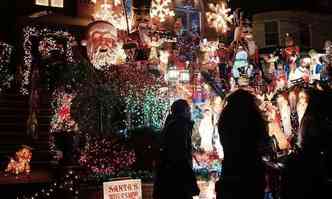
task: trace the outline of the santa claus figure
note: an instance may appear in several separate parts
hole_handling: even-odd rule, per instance
[[[113,25],[105,21],[97,21],[90,24],[87,31],[86,35],[87,39],[81,42],[87,47],[87,54],[92,65],[97,69],[105,69],[111,65],[115,65],[120,64],[125,62],[126,56],[125,52],[122,47],[123,43],[119,40],[117,31]]]

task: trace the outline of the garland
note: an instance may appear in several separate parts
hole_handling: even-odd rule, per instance
[[[155,128],[161,128],[163,123],[164,117],[170,105],[170,102],[166,92],[162,92],[166,85],[161,77],[153,76],[149,71],[145,70],[148,66],[144,66],[144,69],[140,69],[136,68],[132,65],[126,65],[124,66],[119,66],[122,68],[118,72],[112,75],[117,75],[112,79],[116,79],[118,81],[120,93],[120,98],[124,99],[125,105],[125,112],[128,117],[128,129],[137,128],[141,127],[148,126]]]
[[[82,153],[80,159],[80,164],[86,167],[95,174],[102,175],[115,175],[121,171],[125,170],[129,170],[134,164],[136,159],[134,151],[130,149],[124,144],[123,145],[121,141],[116,144],[114,137],[92,137],[88,142],[88,144],[85,149]]]
[[[128,177],[134,179],[141,179],[143,183],[144,182],[148,182],[149,183],[153,182],[154,177],[154,173],[150,172],[152,171],[142,170],[134,171],[128,170],[124,170],[112,175],[113,174],[99,174],[93,173],[88,176],[88,179],[96,180],[97,182],[101,182],[108,181],[113,178],[117,178]]]
[[[116,86],[111,82],[103,84],[96,83],[92,83],[89,85],[84,85],[79,89],[75,98],[72,102],[71,110],[71,114],[73,118],[77,123],[80,131],[86,134],[93,134],[97,133],[106,134],[112,134],[120,132],[126,128],[124,119],[125,119],[121,111],[122,104],[119,99],[116,93]]]
[[[54,112],[53,115],[50,126],[50,133],[63,132],[77,132],[79,131],[77,123],[75,122],[71,116],[71,109],[72,101],[75,97],[77,93],[68,93],[63,90],[58,89],[53,92],[53,100],[51,104]]]
[[[8,89],[9,89],[11,85],[11,83],[14,79],[14,76],[12,72],[10,71],[9,66],[11,59],[11,58],[13,51],[13,47],[10,45],[6,43],[2,42],[0,42],[0,94],[3,90]]]
[[[54,181],[37,192],[27,195],[29,194],[19,195],[16,197],[19,199],[36,199],[51,198],[55,198],[58,192],[60,191],[64,191],[71,194],[74,198],[78,198],[79,194],[79,185],[80,177],[77,173],[72,170],[68,170],[59,180],[54,180]]]
[[[43,38],[38,45],[38,49],[39,53],[43,56],[48,56],[53,50],[57,49],[61,49],[66,48],[65,57],[66,61],[70,63],[74,63],[73,52],[72,47],[76,45],[76,40],[69,32],[61,30],[55,30],[47,28],[43,28],[35,26],[28,26],[23,29],[24,37],[23,45],[24,51],[24,61],[22,71],[23,80],[22,81],[20,91],[23,95],[28,95],[30,91],[29,90],[31,71],[34,57],[33,52],[34,47],[32,42],[33,38]],[[55,41],[49,37],[62,38],[66,40],[65,46],[60,47],[56,45]]]

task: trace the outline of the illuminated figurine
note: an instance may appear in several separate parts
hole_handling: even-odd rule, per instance
[[[291,135],[292,133],[292,128],[290,114],[291,116],[291,109],[289,105],[288,100],[283,95],[279,95],[277,99],[277,104],[280,111],[281,118],[282,122],[282,127],[283,125],[284,132],[287,137]]]
[[[86,40],[82,40],[82,44],[86,45],[87,49],[87,54],[92,65],[97,69],[106,69],[111,65],[115,65],[124,63],[126,59],[126,55],[124,49],[122,48],[123,44],[118,38],[118,32],[115,27],[111,24],[105,21],[97,21],[90,24],[88,28],[86,36]]]
[[[151,47],[150,51],[149,60],[152,62],[158,62],[159,58],[158,51],[158,46],[159,48],[162,43],[161,42],[156,35],[153,35],[150,44],[150,49]]]
[[[233,77],[237,85],[239,84],[239,81],[238,81],[241,75],[245,75],[246,73],[246,71],[249,65],[248,60],[248,54],[244,49],[242,46],[239,46],[235,56],[235,58],[232,71]]]
[[[282,62],[278,62],[280,63],[277,63],[277,67],[275,73],[275,75],[274,75],[276,79],[276,88],[274,89],[279,90],[285,88],[287,85],[287,79],[286,75],[287,77],[285,70],[284,71],[284,66]]]
[[[275,106],[270,102],[265,102],[267,103],[266,108],[266,112],[268,116],[267,118],[268,120],[268,125],[269,135],[277,140],[278,146],[278,147],[280,150],[284,150],[288,149],[289,145],[287,138],[282,129],[281,118],[280,114]]]
[[[237,27],[235,28],[234,33],[234,39],[232,43],[232,45],[234,49],[234,51],[238,51],[239,46],[242,46],[247,53],[248,55],[249,61],[255,65],[257,65],[259,61],[258,47],[257,46],[254,39],[252,31],[251,22],[249,19],[244,17],[243,13],[239,13],[235,18],[239,19],[235,22],[235,23]]]
[[[10,162],[9,162],[5,171],[6,172],[11,173],[16,175],[24,173],[28,174],[31,172],[30,163],[32,156],[31,148],[27,146],[22,146],[22,147],[18,152],[17,150],[15,158],[10,158]]]
[[[294,67],[296,66],[292,63],[290,65],[289,81],[288,81],[290,85],[293,85],[301,83],[309,83],[310,79],[310,70],[311,60],[309,57],[305,57],[301,59],[300,64],[298,67]]]
[[[308,105],[308,98],[307,94],[303,91],[300,91],[298,95],[298,100],[296,108],[297,110],[298,118],[298,122],[300,125],[305,112]]]
[[[315,81],[320,81],[321,79],[321,73],[323,69],[324,66],[322,62],[322,55],[318,54],[315,50],[310,50],[309,53],[308,53],[311,58],[310,73],[310,81],[311,83]]]
[[[283,59],[286,61],[286,64],[290,64],[290,63],[294,62],[294,58],[295,56],[295,61],[296,63],[296,59],[299,57],[300,53],[300,48],[295,44],[295,40],[293,36],[291,34],[287,33],[285,37],[285,47],[282,52]]]
[[[203,118],[200,122],[199,128],[199,132],[201,139],[201,143],[200,148],[204,150],[206,152],[212,152],[213,150],[213,146],[212,141],[214,132],[216,127],[213,122],[213,115],[210,109],[207,109],[203,110]]]

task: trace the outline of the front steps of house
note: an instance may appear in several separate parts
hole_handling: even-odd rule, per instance
[[[37,118],[38,122],[38,126],[37,130],[38,134],[38,139],[33,140],[31,136],[27,135],[27,122],[29,111],[29,97],[25,96],[12,92],[9,92],[0,94],[0,163],[2,171],[6,165],[10,157],[15,156],[15,152],[19,149],[21,145],[27,145],[33,148],[32,165],[48,164],[51,158],[51,154],[49,152],[49,146],[48,142],[49,134],[49,127],[51,116],[50,101],[48,95],[41,95],[40,106],[39,112]]]

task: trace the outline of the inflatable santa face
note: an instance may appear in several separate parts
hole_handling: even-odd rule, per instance
[[[125,60],[125,54],[122,48],[122,43],[118,41],[118,35],[117,31],[113,25],[107,22],[103,21],[96,21],[89,25],[87,32],[87,40],[84,41],[86,45],[87,49],[87,54],[90,61],[96,69],[101,69],[106,67],[110,65],[119,64]]]

